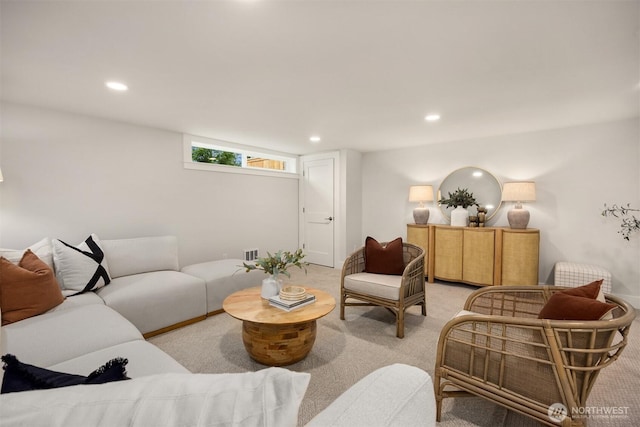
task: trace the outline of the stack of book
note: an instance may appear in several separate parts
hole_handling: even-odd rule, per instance
[[[285,311],[291,311],[313,303],[315,300],[315,295],[306,293],[304,298],[294,301],[283,299],[278,295],[269,298],[269,304]]]

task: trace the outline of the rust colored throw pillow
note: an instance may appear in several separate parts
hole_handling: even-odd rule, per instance
[[[604,281],[601,279],[579,287],[563,290],[559,292],[569,295],[578,296],[593,299],[597,299],[600,289],[601,285]]]
[[[383,247],[376,239],[368,236],[365,242],[365,272],[378,274],[397,275],[402,275],[404,271],[403,247],[402,238],[397,238]]]
[[[539,319],[568,320],[599,320],[616,308],[616,304],[605,303],[589,298],[580,296],[570,295],[563,292],[556,292],[550,298],[540,312],[538,316]]]
[[[60,304],[65,300],[52,270],[30,250],[27,250],[17,266],[4,258],[0,258],[0,306],[2,313],[2,326],[43,313]]]

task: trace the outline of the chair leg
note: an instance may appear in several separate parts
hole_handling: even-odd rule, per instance
[[[401,309],[397,311],[397,317],[396,321],[397,325],[397,337],[400,338],[404,338],[404,311],[405,310]]]
[[[441,378],[438,372],[438,368],[436,368],[434,377],[434,389],[436,401],[436,421],[439,422],[441,421],[442,403],[443,398],[440,386]]]
[[[441,421],[442,410],[442,406],[443,400],[441,396],[436,396],[436,421],[439,422]]]
[[[421,308],[422,315],[425,316],[427,315],[426,308],[426,301],[421,304],[422,307]]]
[[[341,295],[340,310],[340,319],[343,320],[345,319],[345,299],[344,295]]]

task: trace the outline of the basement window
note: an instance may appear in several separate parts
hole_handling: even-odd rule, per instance
[[[190,135],[184,135],[183,142],[183,159],[185,168],[190,169],[207,170],[221,172],[278,175],[293,177],[297,177],[298,156],[231,143],[224,141]]]

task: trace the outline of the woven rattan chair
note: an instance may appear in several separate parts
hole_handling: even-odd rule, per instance
[[[400,338],[404,338],[404,326],[405,310],[412,305],[421,305],[422,315],[426,317],[426,301],[424,267],[424,250],[418,246],[404,242],[403,247],[403,254],[405,267],[402,276],[396,276],[377,274],[365,273],[365,248],[363,247],[352,254],[345,260],[342,271],[341,280],[341,290],[340,319],[345,320],[345,306],[378,306],[385,307],[396,316],[396,335]],[[345,281],[346,276],[357,274],[360,279],[370,280],[372,286],[368,289],[362,290],[362,285],[355,289],[349,285],[349,280]],[[385,292],[380,292],[381,288],[385,288]]]
[[[474,395],[482,397],[548,425],[580,426],[586,423],[584,411],[588,397],[601,369],[613,363],[619,356],[626,345],[629,328],[635,316],[635,311],[629,304],[613,296],[605,295],[607,302],[616,304],[611,320],[590,321],[544,320],[536,317],[553,292],[567,288],[550,286],[507,286],[509,287],[484,288],[472,293],[466,301],[464,309],[474,313],[462,312],[443,327],[438,343],[434,386],[437,404],[437,421],[441,416],[442,399],[449,397]],[[561,411],[566,408],[566,415],[560,412],[550,413],[549,409],[552,404],[563,404],[552,406]]]

